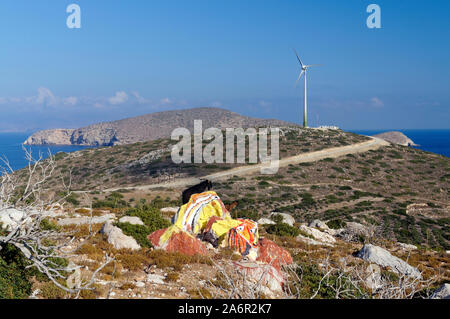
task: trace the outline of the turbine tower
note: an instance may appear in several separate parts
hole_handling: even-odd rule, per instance
[[[307,128],[307,72],[308,68],[315,66],[319,66],[317,64],[311,65],[304,65],[301,60],[296,50],[294,48],[294,51],[297,57],[299,63],[301,67],[301,71],[295,85],[296,88],[301,77],[304,73],[305,74],[304,79],[304,124],[304,128]]]

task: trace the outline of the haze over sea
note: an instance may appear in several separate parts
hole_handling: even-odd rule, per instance
[[[395,130],[400,131],[413,140],[418,146],[416,148],[450,157],[450,129],[445,129],[441,130]],[[22,148],[22,144],[30,134],[28,133],[0,133],[0,156],[3,158],[7,158],[12,168],[15,170],[25,167],[27,163],[24,152]],[[40,152],[45,157],[47,157],[49,151],[53,154],[60,152],[66,152],[68,153],[84,149],[87,147],[79,146],[32,146],[31,148],[34,158],[38,157]],[[393,130],[349,130],[352,132],[365,135],[372,135]],[[3,163],[0,163],[3,167]]]

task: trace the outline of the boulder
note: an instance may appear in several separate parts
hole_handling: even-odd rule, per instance
[[[341,238],[346,241],[356,241],[354,240],[361,236],[364,237],[370,237],[370,231],[368,227],[362,224],[354,222],[347,222],[345,228],[341,229],[335,231],[336,236],[337,236]]]
[[[301,225],[299,228],[301,231],[311,236],[316,240],[323,243],[334,244],[337,240],[332,236],[315,228],[312,228],[305,225]]]
[[[280,270],[282,265],[287,265],[293,262],[292,258],[289,252],[285,249],[279,246],[272,241],[264,238],[259,240],[258,245],[259,251],[256,260],[265,263],[270,264],[278,270]]]
[[[405,275],[416,278],[420,278],[422,277],[419,271],[401,259],[392,255],[386,250],[378,246],[370,244],[366,244],[355,256],[365,260],[383,267],[389,267],[393,271],[399,274]]]
[[[308,227],[317,228],[322,231],[325,231],[330,229],[326,223],[320,220],[316,219],[317,220],[314,220],[308,224]]]
[[[417,250],[417,246],[411,244],[401,243],[399,241],[398,246],[401,248],[405,250]]]
[[[295,238],[309,245],[319,245],[332,247],[333,245],[328,243],[320,242],[311,238],[303,236],[304,235],[299,235]]]
[[[282,292],[283,284],[285,279],[282,273],[274,267],[270,265],[264,263],[248,261],[242,261],[238,262],[233,263],[237,270],[238,270],[245,275],[247,280],[254,283],[259,283],[264,286],[265,286],[273,292]]]
[[[186,232],[181,230],[173,233],[169,239],[163,244],[160,243],[160,237],[164,234],[167,229],[162,229],[157,231],[156,231],[149,235],[148,238],[151,242],[155,248],[164,250],[170,252],[178,252],[187,255],[191,256],[196,255],[209,255],[206,246],[198,239],[194,237]]]
[[[276,223],[272,220],[267,218],[262,218],[260,219],[256,222],[260,225],[272,225]]]
[[[107,236],[107,241],[111,244],[117,249],[126,249],[137,250],[141,248],[140,246],[133,237],[128,236],[123,233],[121,229],[113,225],[112,221],[107,221],[103,226],[100,232]]]
[[[128,223],[134,225],[144,225],[143,221],[138,217],[132,216],[125,216],[119,219],[120,224],[121,223]]]
[[[331,235],[334,236],[340,232],[340,230],[330,229],[328,225],[324,222],[320,220],[316,219],[317,220],[314,220],[308,224],[308,227],[315,228],[319,229],[321,231]]]
[[[450,299],[450,285],[449,283],[445,283],[432,294],[431,299]]]
[[[18,209],[8,208],[10,209],[5,209],[0,211],[0,221],[2,229],[7,230],[5,231],[10,231],[19,226],[22,222],[26,221],[27,222],[32,220],[28,217],[27,217],[25,212],[17,210]]]
[[[291,215],[284,213],[272,212],[270,215],[270,217],[276,216],[278,215],[283,217],[282,222],[287,224],[291,226],[293,226],[295,222],[295,220]]]

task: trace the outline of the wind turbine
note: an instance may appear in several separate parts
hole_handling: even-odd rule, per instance
[[[307,128],[307,72],[308,68],[315,66],[320,66],[316,64],[312,65],[304,65],[301,60],[296,50],[294,48],[294,51],[297,57],[299,63],[302,69],[296,82],[295,87],[297,87],[298,83],[301,78],[302,75],[305,74],[304,79],[304,127]]]

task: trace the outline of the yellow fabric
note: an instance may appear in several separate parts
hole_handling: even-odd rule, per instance
[[[257,226],[255,222],[248,220],[236,219],[232,219],[216,192],[212,191],[192,195],[188,203],[180,207],[175,217],[174,224],[166,230],[160,238],[160,245],[164,245],[173,235],[180,231],[184,231],[193,237],[201,232],[205,229],[210,218],[214,216],[221,218],[212,225],[211,230],[217,237],[221,239],[233,229],[237,231],[242,238],[250,244],[256,245],[259,237]]]
[[[230,229],[240,226],[239,225],[243,222],[229,218],[228,219],[220,220],[216,222],[212,225],[212,230],[216,235],[219,238],[228,233]]]
[[[174,225],[183,230],[196,235],[200,233],[206,226],[211,217],[216,216],[223,219],[231,217],[218,196],[216,192],[212,191],[192,195],[189,202],[181,207],[176,217]]]

